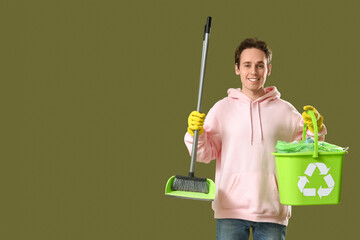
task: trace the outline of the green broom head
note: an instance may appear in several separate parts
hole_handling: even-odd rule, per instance
[[[206,178],[201,178],[195,177],[193,173],[189,173],[189,176],[184,176],[176,175],[174,181],[172,185],[172,190],[176,191],[180,191],[197,192],[208,194],[209,192],[209,187]]]

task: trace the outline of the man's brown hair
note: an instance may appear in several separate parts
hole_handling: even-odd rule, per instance
[[[246,49],[251,48],[255,48],[263,51],[265,54],[267,58],[268,62],[268,67],[271,62],[272,58],[272,52],[271,50],[264,41],[259,40],[256,38],[248,38],[241,42],[241,44],[236,48],[235,55],[235,63],[238,67],[239,69],[240,61],[240,56],[242,52]]]

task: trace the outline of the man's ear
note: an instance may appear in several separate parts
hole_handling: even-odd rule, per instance
[[[235,71],[236,75],[240,75],[240,71],[237,63],[235,65]]]
[[[268,77],[271,73],[272,65],[270,63],[268,66],[268,71],[267,75]]]

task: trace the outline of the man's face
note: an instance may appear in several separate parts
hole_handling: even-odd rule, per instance
[[[271,65],[268,65],[266,54],[261,50],[254,48],[250,48],[243,51],[240,56],[240,63],[239,68],[235,63],[235,69],[236,75],[240,76],[242,84],[242,90],[246,92],[250,92],[255,93],[264,89],[264,85],[266,81],[266,77],[269,76],[271,69]]]

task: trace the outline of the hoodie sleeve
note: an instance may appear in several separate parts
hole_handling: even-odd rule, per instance
[[[200,162],[208,163],[215,159],[217,159],[221,151],[221,126],[217,118],[217,112],[218,104],[214,104],[216,105],[210,110],[205,119],[204,126],[204,131],[199,137],[198,142],[197,157],[197,161]],[[191,156],[193,141],[193,136],[187,132],[186,132],[184,140],[185,140],[185,144]]]

